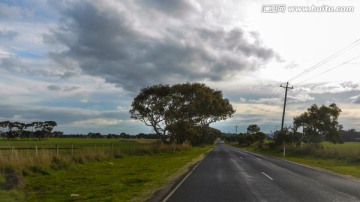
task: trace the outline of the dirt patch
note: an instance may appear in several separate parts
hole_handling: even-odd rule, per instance
[[[23,188],[25,187],[25,183],[24,179],[21,174],[14,170],[8,170],[5,174],[5,178],[6,188],[9,189],[19,188]]]

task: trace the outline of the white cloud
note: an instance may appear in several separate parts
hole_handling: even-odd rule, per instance
[[[289,102],[304,102],[311,101],[315,100],[315,97],[308,95],[310,94],[305,94],[304,93],[300,94],[296,94],[295,96],[289,96],[288,99],[289,97]]]
[[[240,97],[239,101],[241,102],[245,102],[248,101],[244,98]]]
[[[118,125],[123,121],[115,119],[97,118],[99,119],[96,119],[82,120],[74,122],[73,125],[83,127],[88,127],[89,125],[102,126],[114,125]]]

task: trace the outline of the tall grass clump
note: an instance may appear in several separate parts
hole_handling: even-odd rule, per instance
[[[57,152],[55,150],[41,149],[35,152],[34,150],[22,150],[0,151],[0,171],[3,175],[6,170],[10,169],[19,171],[24,175],[40,174],[45,175],[49,174],[51,170],[64,170],[76,164],[83,164],[89,162],[109,160],[113,158],[122,158],[126,155],[143,155],[159,153],[172,153],[188,149],[191,145],[185,144],[177,145],[165,144],[161,142],[153,142],[146,144],[141,144],[135,147],[122,148],[121,150],[116,147],[100,147],[69,149],[64,149]]]
[[[317,157],[327,159],[345,159],[351,161],[351,162],[360,164],[360,143],[355,142],[351,143],[338,144],[334,144],[326,142],[321,142],[323,143],[306,144],[302,144],[302,145],[297,147],[289,145],[287,146],[287,150],[293,154],[296,155],[304,155]]]

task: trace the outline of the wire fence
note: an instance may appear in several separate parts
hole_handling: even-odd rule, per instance
[[[63,155],[75,155],[88,152],[107,153],[120,152],[126,154],[130,154],[135,152],[144,151],[149,151],[154,149],[154,144],[135,144],[131,142],[126,143],[110,144],[53,144],[45,145],[23,146],[0,146],[0,155],[6,155],[23,154],[30,155],[28,154],[38,155],[45,152],[48,154],[56,156]]]

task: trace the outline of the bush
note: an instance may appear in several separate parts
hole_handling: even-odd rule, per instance
[[[69,167],[69,163],[62,159],[57,157],[53,157],[51,163],[50,168],[54,170],[61,170],[65,169]]]

